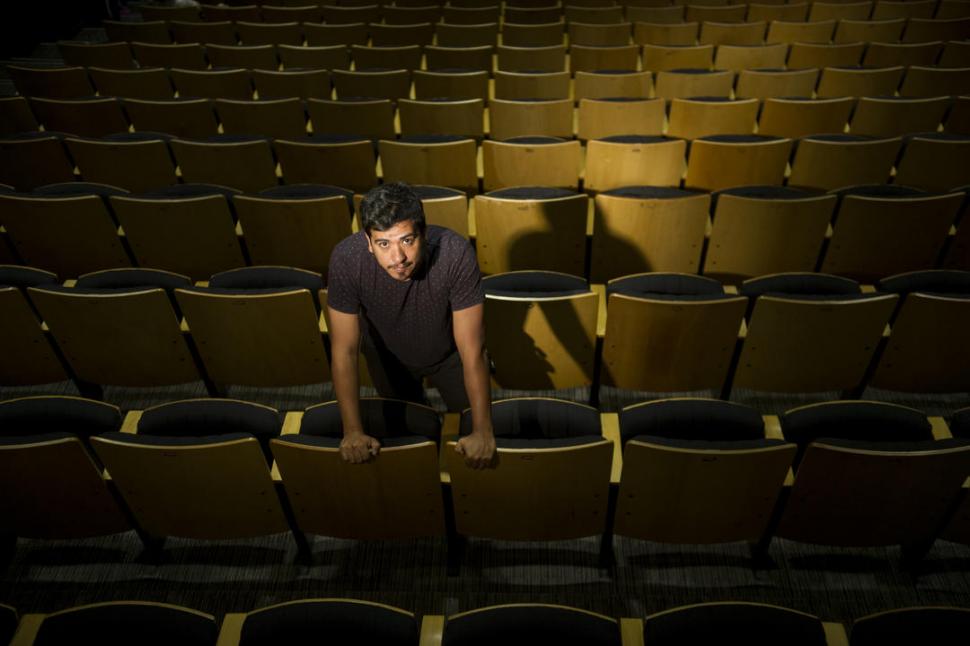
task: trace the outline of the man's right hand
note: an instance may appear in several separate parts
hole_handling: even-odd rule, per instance
[[[341,456],[345,461],[356,464],[365,462],[378,454],[381,446],[378,440],[361,432],[356,432],[345,434],[340,444],[340,452]]]

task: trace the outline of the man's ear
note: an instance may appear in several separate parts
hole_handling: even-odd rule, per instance
[[[365,234],[365,238],[367,242],[367,247],[369,252],[373,255],[373,249],[371,237],[369,231],[365,230],[364,232]]]

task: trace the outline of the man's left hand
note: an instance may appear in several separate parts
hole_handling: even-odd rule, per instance
[[[469,435],[460,439],[457,443],[455,448],[456,452],[464,456],[466,465],[475,469],[484,469],[491,465],[496,448],[494,437],[491,433],[474,432]]]

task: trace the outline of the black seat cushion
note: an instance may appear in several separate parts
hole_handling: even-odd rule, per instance
[[[719,197],[723,195],[730,195],[749,199],[772,200],[792,200],[803,199],[823,194],[824,191],[798,187],[763,185],[734,187],[711,193],[711,212],[716,213]]]
[[[188,141],[201,142],[216,144],[227,144],[244,143],[262,141],[272,141],[269,137],[261,135],[251,134],[217,134],[202,138]]]
[[[888,450],[893,448],[890,443],[933,442],[932,428],[928,420],[920,411],[900,406],[875,402],[855,401],[844,401],[801,407],[788,411],[779,417],[784,438],[799,445],[799,457],[807,445],[822,438],[853,442],[872,443],[878,446],[882,445]]]
[[[860,620],[853,624],[849,631],[850,643],[854,646],[899,646],[911,644],[932,644],[932,646],[959,646],[965,644],[970,633],[970,610],[965,608],[931,607],[917,607],[897,610],[868,619]]]
[[[426,200],[439,199],[457,196],[466,196],[465,192],[460,190],[441,186],[425,185],[412,185],[410,189],[422,200]]]
[[[427,144],[448,143],[469,140],[469,137],[460,135],[442,134],[415,134],[411,135],[401,136],[399,140],[403,143],[422,144]]]
[[[219,630],[212,618],[183,610],[159,605],[130,603],[97,605],[72,612],[48,616],[43,622],[33,643],[39,646],[50,646],[88,641],[97,643],[102,646],[119,646],[133,644],[156,646],[175,644],[182,646],[210,646],[215,643]]]
[[[120,430],[122,422],[122,414],[117,407],[102,402],[75,397],[61,396],[36,396],[0,402],[0,434],[14,436],[45,435],[59,433],[69,433],[85,439],[95,435]]]
[[[268,188],[260,191],[259,195],[265,197],[269,197],[277,199],[307,199],[338,196],[348,197],[353,198],[353,191],[335,186],[320,184],[290,184]]]
[[[563,198],[577,195],[576,192],[565,189],[546,187],[516,187],[496,190],[486,193],[487,196],[496,198],[516,200],[547,200]]]
[[[253,612],[246,617],[239,642],[240,646],[274,646],[278,644],[378,644],[390,646],[416,646],[418,642],[418,627],[415,618],[407,614],[372,604],[347,600],[319,600],[284,604]]]
[[[573,295],[587,293],[591,290],[584,278],[556,272],[546,271],[519,271],[483,277],[482,284],[486,294],[500,296],[526,298],[538,298]]]
[[[44,285],[58,284],[58,278],[55,273],[33,267],[14,265],[0,265],[0,287],[6,286],[17,287],[23,289]]]
[[[514,137],[503,140],[502,143],[510,144],[531,145],[544,145],[564,143],[567,141],[558,137],[544,136],[520,136],[518,137]]]
[[[948,132],[926,131],[928,132],[914,133],[910,133],[907,139],[911,139],[915,137],[940,141],[948,141],[963,142],[970,141],[970,135],[952,132]]]
[[[157,141],[155,140],[167,141],[173,138],[172,134],[150,131],[139,131],[137,132],[124,132],[108,134],[101,138],[101,141],[114,142],[124,142]]]
[[[738,603],[696,605],[648,618],[644,623],[644,641],[648,644],[725,644],[742,643],[752,646],[772,646],[780,644],[787,646],[825,646],[826,640],[822,623],[816,618],[782,608],[763,605]]]
[[[161,199],[178,199],[198,197],[213,195],[220,195],[230,198],[234,195],[240,194],[243,192],[234,188],[218,185],[199,183],[189,183],[187,184],[177,184],[152,190],[141,194],[139,197]]]
[[[366,433],[380,440],[398,437],[418,436],[438,441],[441,431],[441,421],[437,412],[425,406],[399,400],[376,398],[361,398],[360,403],[361,422]],[[343,433],[339,407],[336,402],[329,402],[308,408],[304,413],[300,430],[301,435],[336,438],[341,438]]]
[[[189,277],[165,271],[141,268],[121,268],[90,273],[79,277],[76,282],[76,287],[85,289],[152,288],[158,287],[170,291],[180,287],[190,286],[192,283]]]
[[[631,144],[646,144],[663,143],[673,141],[677,139],[660,135],[639,135],[625,134],[623,135],[612,135],[600,138],[599,141],[614,143]]]
[[[665,400],[625,408],[618,414],[621,436],[624,443],[638,435],[646,435],[677,440],[730,441],[759,440],[764,439],[764,425],[760,412],[747,406],[715,399],[686,398]]]
[[[717,192],[713,196],[722,195],[729,195],[754,199],[788,200],[801,199],[821,194],[823,191],[815,191],[804,188],[768,185],[756,185],[754,186],[744,186],[728,188]]]
[[[349,212],[354,213],[353,191],[339,187],[320,184],[289,184],[261,190],[258,195],[262,197],[283,200],[299,200],[335,197],[344,197],[347,203]]]
[[[596,69],[591,72],[595,74],[614,75],[619,75],[635,73],[638,71],[635,69]]]
[[[32,191],[32,195],[50,197],[61,197],[91,195],[95,195],[105,198],[112,196],[128,195],[130,191],[110,185],[87,182],[75,181],[77,182],[65,182],[45,185],[36,188]]]
[[[303,143],[324,143],[328,144],[341,143],[349,143],[363,141],[371,141],[368,137],[351,134],[325,133],[321,132],[307,135],[305,138],[294,139],[290,138],[280,139],[276,141],[281,141]]]
[[[850,196],[848,195],[878,198],[899,198],[920,196],[926,194],[926,191],[917,188],[893,184],[873,184],[869,185],[861,185],[846,187],[835,191],[841,197]]]
[[[621,642],[618,623],[605,618],[562,607],[526,605],[493,607],[447,619],[442,636],[442,646],[492,646],[499,644],[506,646],[529,646],[537,644],[547,644],[559,646],[618,646]]]
[[[723,143],[739,144],[750,143],[759,143],[773,141],[777,141],[783,139],[782,137],[765,135],[729,134],[722,134],[718,135],[710,135],[699,138],[704,141]]]
[[[602,438],[599,414],[596,409],[564,400],[545,398],[517,398],[492,403],[492,423],[498,446],[503,449],[525,446],[546,447],[586,443]],[[461,416],[459,434],[464,437],[473,431],[471,410],[466,410]]]
[[[919,292],[939,294],[970,295],[970,271],[952,270],[925,270],[905,273],[886,278],[877,282],[877,286],[880,291],[901,294]]]
[[[618,197],[623,197],[635,199],[674,199],[695,196],[699,194],[697,191],[668,187],[648,186],[627,186],[608,190],[602,193],[606,195]]]
[[[211,288],[238,290],[245,290],[252,289],[257,290],[299,288],[308,289],[315,297],[318,291],[325,288],[325,283],[321,275],[310,271],[287,267],[271,266],[254,266],[234,269],[214,274],[210,277],[209,284]]]
[[[52,138],[61,139],[68,137],[76,137],[76,135],[69,133],[44,130],[46,131],[28,131],[17,133],[11,133],[0,136],[0,141],[26,141]]]
[[[238,440],[255,439],[252,435],[244,432],[206,435],[176,436],[153,435],[112,432],[100,436],[118,443],[143,446],[169,447],[195,447],[216,444],[222,444]]]
[[[606,295],[619,294],[641,298],[656,298],[682,300],[708,300],[726,297],[721,283],[711,278],[694,275],[671,273],[648,273],[619,278],[608,282]]]
[[[776,294],[794,296],[822,295],[827,296],[849,296],[861,294],[861,288],[856,281],[846,278],[825,274],[793,272],[789,273],[771,275],[744,281],[740,289],[740,294],[751,297],[755,297],[767,294]]]
[[[282,423],[278,410],[244,401],[217,399],[198,399],[175,402],[145,410],[138,423],[138,435],[172,438],[197,439],[201,437],[223,436],[231,434],[250,434],[258,440],[268,460],[272,460],[268,440],[279,435],[282,429]]]
[[[827,134],[818,134],[808,135],[802,138],[815,141],[836,142],[852,142],[875,141],[881,139],[885,139],[888,137],[877,137],[868,135],[833,133]]]

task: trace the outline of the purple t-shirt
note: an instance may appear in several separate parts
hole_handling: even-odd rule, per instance
[[[424,259],[408,281],[398,281],[391,277],[368,250],[366,234],[361,231],[346,238],[333,249],[328,270],[328,305],[339,312],[360,315],[362,335],[371,335],[363,340],[386,348],[404,364],[412,368],[424,368],[439,363],[456,349],[452,327],[452,313],[485,302],[475,253],[468,241],[449,229],[428,225],[423,239]]]

